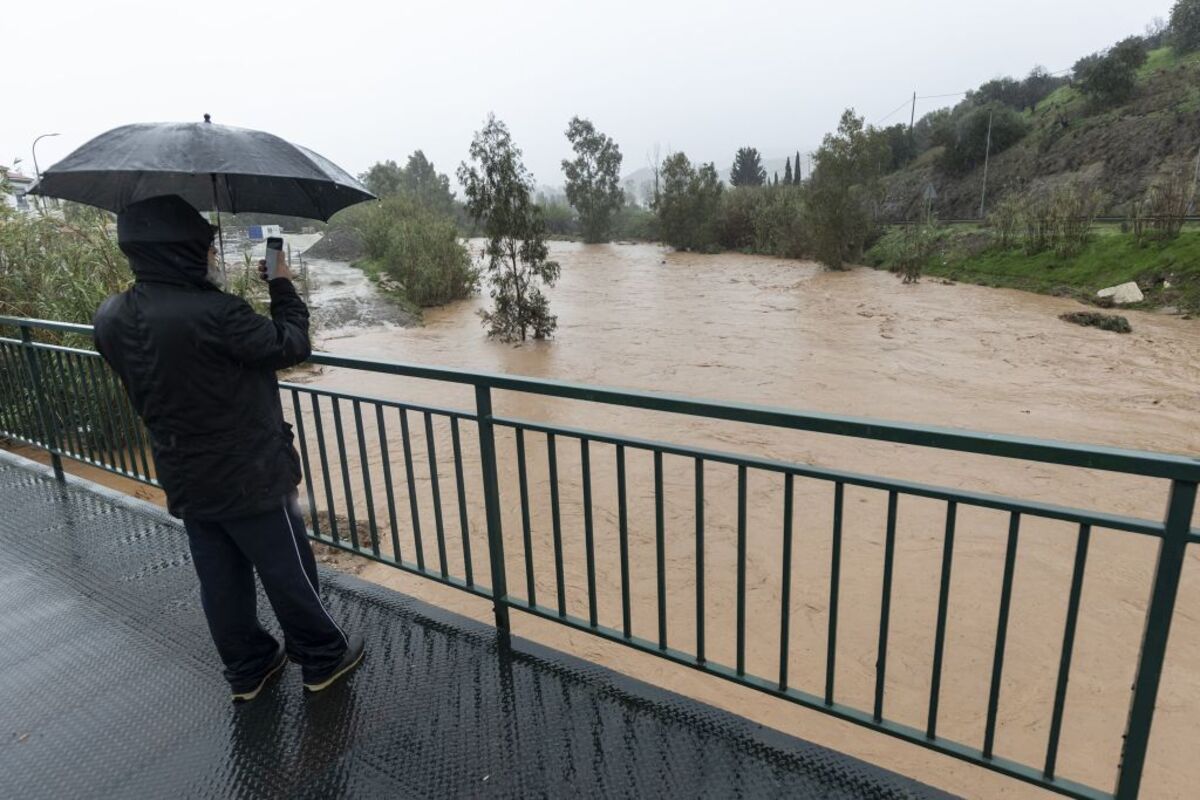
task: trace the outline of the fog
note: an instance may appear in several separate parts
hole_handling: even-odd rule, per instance
[[[643,166],[655,145],[727,168],[737,146],[754,145],[768,159],[814,149],[848,105],[872,122],[908,120],[909,97],[956,94],[998,75],[1022,76],[1039,63],[1052,72],[1070,67],[1077,58],[1142,30],[1153,17],[1167,15],[1171,1],[1094,0],[900,3],[866,0],[811,5],[755,0],[705,4],[679,2],[598,4],[459,2],[384,5],[356,0],[234,3],[220,0],[187,6],[158,2],[22,2],[4,9],[8,56],[2,77],[4,112],[0,117],[0,162],[32,175],[31,142],[43,132],[62,135],[40,141],[36,156],[43,169],[103,130],[128,122],[201,119],[207,111],[216,122],[269,130],[319,151],[356,174],[377,160],[402,158],[421,147],[440,170],[452,174],[489,110],[507,122],[539,184],[558,184],[568,145],[563,134],[571,115],[587,116],[619,143],[625,156],[623,174]],[[918,116],[956,97],[919,100]]]

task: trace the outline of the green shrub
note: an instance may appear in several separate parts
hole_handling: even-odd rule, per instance
[[[406,194],[398,194],[387,198],[367,208],[360,222],[367,256],[377,267],[402,286],[408,299],[418,306],[439,305],[469,296],[478,285],[478,272],[472,265],[468,250],[460,239],[453,219],[446,215],[436,213]]]

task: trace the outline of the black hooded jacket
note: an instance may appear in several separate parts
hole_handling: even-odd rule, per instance
[[[302,477],[290,426],[284,421],[275,371],[304,361],[310,354],[308,310],[288,279],[270,280],[270,318],[257,314],[244,300],[222,292],[207,281],[207,253],[212,234],[209,224],[180,197],[159,197],[133,204],[118,217],[118,240],[134,271],[135,283],[129,290],[106,299],[94,317],[96,348],[120,377],[134,407],[149,430],[158,479],[166,493],[170,512],[177,517],[224,519],[260,513],[278,507]]]

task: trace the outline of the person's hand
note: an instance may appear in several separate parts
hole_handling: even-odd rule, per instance
[[[285,258],[281,255],[279,257],[279,265],[276,271],[275,278],[285,278],[291,280],[293,276]],[[265,281],[268,280],[266,263],[265,259],[260,259],[258,263],[258,271],[261,279]]]

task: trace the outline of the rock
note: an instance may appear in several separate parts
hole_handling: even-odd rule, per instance
[[[1140,302],[1144,300],[1144,296],[1137,283],[1133,281],[1102,289],[1097,292],[1097,297],[1103,298],[1110,297],[1115,304],[1123,304]]]

